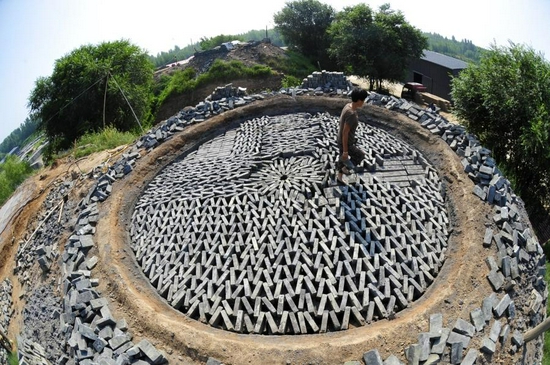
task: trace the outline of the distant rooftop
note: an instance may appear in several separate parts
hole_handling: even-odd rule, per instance
[[[422,59],[445,67],[449,69],[465,69],[468,64],[461,60],[442,54],[428,50],[424,50]]]

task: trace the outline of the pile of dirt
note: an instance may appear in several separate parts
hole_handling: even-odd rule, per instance
[[[224,47],[219,47],[215,49],[211,50],[196,52],[192,58],[187,62],[181,62],[177,65],[160,70],[155,73],[155,78],[159,78],[163,75],[170,75],[177,71],[183,70],[189,67],[193,67],[199,74],[206,72],[217,58],[226,61],[230,61],[234,60],[239,61],[250,67],[258,64],[263,65],[288,57],[285,50],[269,42],[265,41],[263,42],[255,42],[243,43],[235,46],[235,48],[228,50]]]
[[[201,52],[197,52],[189,62],[180,64],[176,66],[163,69],[155,74],[155,78],[159,78],[163,75],[170,75],[175,72],[183,70],[189,67],[193,68],[200,74],[206,72],[217,58],[226,61],[236,60],[241,62],[248,66],[263,65],[279,60],[287,56],[285,50],[268,42],[251,42],[236,46],[233,50],[228,50],[222,48]],[[192,91],[167,98],[156,114],[155,124],[174,115],[180,110],[188,106],[194,106],[205,99],[217,86],[223,86],[216,82],[204,85]],[[268,77],[256,78],[241,78],[227,81],[237,87],[246,88],[248,93],[254,93],[264,90],[278,90],[282,87],[283,73],[277,73]]]

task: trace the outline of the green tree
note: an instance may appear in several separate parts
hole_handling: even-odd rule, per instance
[[[26,139],[30,137],[36,130],[38,123],[37,121],[29,118],[25,118],[27,119],[16,129],[9,134],[0,144],[0,153],[6,153],[10,152],[13,148],[18,146],[22,147],[22,145]]]
[[[335,16],[335,11],[331,6],[323,4],[315,0],[301,0],[288,2],[282,10],[274,15],[275,30],[279,31],[287,45],[296,49],[316,63],[318,62],[322,68],[328,69],[332,68],[333,63],[330,59],[327,50],[330,44],[329,40],[326,33]]]
[[[41,121],[39,127],[44,130],[49,141],[52,151],[67,147],[79,137],[90,131],[97,131],[107,126],[112,126],[120,130],[125,131],[138,127],[138,121],[147,123],[151,118],[151,107],[153,72],[153,66],[144,52],[124,39],[116,42],[108,42],[97,45],[85,45],[56,61],[52,75],[37,80],[29,98],[29,105],[33,117]]]
[[[331,40],[329,52],[346,72],[368,78],[372,90],[376,84],[379,88],[382,80],[401,81],[411,59],[420,57],[427,46],[427,40],[419,30],[407,23],[402,12],[392,10],[388,4],[382,5],[376,14],[367,4],[361,4],[351,7],[347,7],[336,15],[336,18],[328,30]]]
[[[10,197],[13,192],[32,172],[32,170],[28,162],[22,161],[17,156],[8,156],[3,164],[0,164],[0,206]]]
[[[453,36],[449,39],[436,33],[422,33],[428,40],[428,49],[440,53],[468,62],[479,63],[481,56],[485,50],[483,48],[475,46],[472,41],[465,39],[461,41],[457,41],[455,37]]]
[[[550,65],[542,55],[527,47],[510,43],[510,47],[498,47],[494,45],[484,54],[478,66],[471,64],[452,81],[452,96],[454,100],[454,111],[471,133],[475,134],[485,146],[492,150],[492,154],[508,177],[514,184],[514,189],[532,209],[549,209],[550,203]]]

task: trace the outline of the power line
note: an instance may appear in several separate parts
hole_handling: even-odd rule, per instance
[[[74,102],[81,96],[90,89],[97,84],[104,78],[102,76],[101,78],[91,85],[86,89],[67,103],[62,107],[51,117],[45,122],[45,124],[49,123],[51,120],[59,114],[61,113],[61,111]]]
[[[108,72],[108,76],[109,74],[113,80],[123,96],[131,110],[142,132],[143,134],[144,132],[143,128],[139,120],[132,107],[123,91],[116,80],[113,75]]]

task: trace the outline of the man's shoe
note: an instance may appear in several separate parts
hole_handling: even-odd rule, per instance
[[[351,160],[352,159],[349,159],[343,162],[346,168],[348,168],[350,170],[354,170],[355,168],[355,166]]]
[[[339,171],[346,175],[350,175],[352,172],[352,170],[345,166],[343,166]]]

